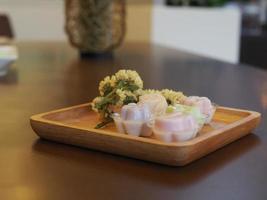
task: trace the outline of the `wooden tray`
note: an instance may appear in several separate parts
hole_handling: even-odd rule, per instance
[[[218,107],[210,125],[205,125],[199,133],[196,138],[186,142],[166,143],[157,140],[153,138],[136,137],[118,133],[113,123],[104,129],[93,129],[98,122],[98,116],[90,108],[89,103],[58,110],[32,116],[30,120],[33,130],[42,138],[59,142],[98,150],[140,159],[174,166],[183,166],[216,150],[248,134],[260,123],[261,114],[253,111],[242,110],[223,107]]]

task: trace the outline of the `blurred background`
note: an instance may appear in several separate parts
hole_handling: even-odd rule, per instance
[[[205,56],[233,63],[243,63],[261,67],[267,67],[267,37],[266,28],[267,0],[244,0],[240,1],[220,0],[126,0],[127,17],[126,20],[127,28],[124,43],[131,42],[149,42],[194,53]],[[18,41],[67,41],[67,37],[64,30],[65,18],[65,8],[63,0],[0,0],[0,14],[8,16],[11,26],[13,37]],[[1,26],[3,30],[3,21]]]

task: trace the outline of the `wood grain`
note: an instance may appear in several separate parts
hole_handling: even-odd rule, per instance
[[[216,150],[248,134],[259,124],[261,116],[259,112],[222,107],[218,107],[214,117],[210,125],[205,125],[199,133],[197,137],[189,141],[184,142],[166,143],[157,140],[153,138],[138,137],[117,133],[114,124],[102,129],[93,129],[98,122],[98,118],[97,114],[90,110],[89,104],[80,105],[53,111],[32,116],[30,120],[33,130],[42,138],[59,142],[98,150],[158,163],[175,166],[183,166]]]

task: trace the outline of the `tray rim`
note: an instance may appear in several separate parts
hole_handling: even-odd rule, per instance
[[[167,143],[157,140],[149,138],[132,136],[127,134],[115,133],[112,131],[100,129],[88,128],[72,125],[65,124],[61,122],[45,119],[44,116],[51,114],[56,114],[54,113],[62,112],[78,108],[85,107],[90,105],[90,103],[86,103],[73,106],[63,108],[50,111],[34,115],[30,117],[30,122],[32,126],[34,122],[40,123],[44,123],[49,125],[62,127],[70,129],[86,131],[88,133],[95,133],[105,135],[111,137],[117,137],[126,140],[133,140],[137,142],[146,143],[153,145],[158,145],[168,147],[188,147],[196,145],[196,144],[216,136],[234,128],[242,125],[247,123],[254,119],[261,118],[261,113],[254,111],[234,108],[219,106],[218,105],[218,109],[221,109],[235,112],[243,112],[249,115],[228,125],[217,130],[210,131],[209,133],[199,136],[191,140],[183,142],[175,142]],[[40,138],[41,136],[37,132],[36,133]]]

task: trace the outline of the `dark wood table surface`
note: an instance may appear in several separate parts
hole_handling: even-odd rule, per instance
[[[189,200],[196,199],[236,200],[267,199],[267,127],[266,123],[267,99],[267,74],[265,70],[243,65],[234,65],[174,50],[152,45],[132,43],[126,44],[116,52],[113,58],[80,60],[75,50],[70,48],[68,44],[60,43],[25,43],[18,43],[19,51],[19,59],[11,69],[6,77],[0,78],[0,200],[9,200],[102,199],[181,199]],[[185,167],[170,167],[95,151],[42,140],[37,137],[30,126],[29,117],[35,114],[90,101],[97,93],[98,82],[105,76],[113,73],[121,68],[129,68],[137,70],[143,78],[146,88],[170,88],[184,91],[185,94],[207,96],[219,105],[254,110],[262,113],[263,117],[260,126],[251,134]]]

